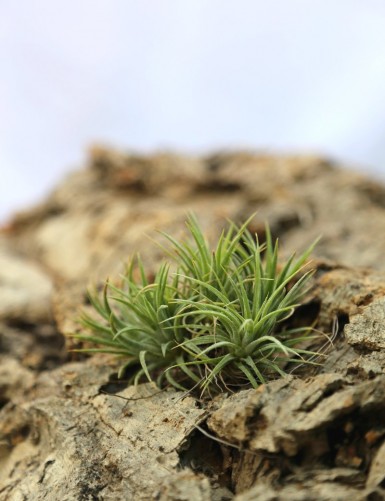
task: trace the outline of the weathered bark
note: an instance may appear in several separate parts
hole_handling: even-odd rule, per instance
[[[120,398],[98,393],[100,388],[109,380],[106,368],[99,368],[84,364],[72,364],[52,373],[49,391],[42,389],[44,396],[34,398],[32,402],[8,405],[3,412],[2,428],[3,436],[3,449],[0,473],[0,499],[10,499],[14,496],[27,499],[153,499],[173,479],[179,459],[177,451],[194,428],[204,417],[205,412],[197,408],[191,398],[181,399],[177,392],[161,392],[146,384],[120,392]],[[208,480],[191,475],[198,488],[201,482],[209,488]],[[44,380],[37,383],[45,386]]]
[[[73,174],[42,206],[17,218],[0,239],[0,500],[46,499],[80,500],[103,499],[216,500],[384,500],[385,472],[385,331],[384,326],[385,284],[384,250],[385,188],[351,172],[340,170],[322,159],[306,157],[272,157],[247,154],[219,155],[201,159],[163,155],[141,158],[95,148],[89,169]],[[293,375],[250,390],[205,401],[173,391],[160,391],[149,384],[133,388],[116,379],[116,361],[106,356],[82,359],[65,351],[63,334],[79,329],[76,319],[79,309],[85,305],[85,286],[117,275],[125,258],[140,250],[149,266],[155,269],[163,253],[144,236],[158,229],[180,236],[188,210],[195,210],[210,238],[215,239],[224,225],[225,217],[240,220],[259,210],[250,226],[262,234],[265,217],[287,253],[305,248],[319,233],[324,235],[316,250],[314,286],[290,321],[298,326],[312,323],[334,342],[327,345],[320,366],[300,369]],[[53,294],[54,308],[49,305]]]

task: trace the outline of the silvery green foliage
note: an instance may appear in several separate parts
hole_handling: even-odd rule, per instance
[[[139,258],[132,260],[123,277],[121,286],[117,287],[107,282],[101,295],[94,293],[89,296],[98,318],[87,314],[82,317],[83,325],[92,333],[74,337],[94,343],[100,347],[81,351],[114,353],[124,360],[119,374],[131,373],[135,383],[145,378],[162,386],[165,380],[174,387],[182,389],[196,387],[211,391],[248,385],[256,387],[270,378],[285,374],[284,367],[287,362],[310,362],[315,354],[299,347],[309,336],[310,328],[285,329],[285,321],[291,316],[307,289],[311,271],[303,274],[302,269],[315,244],[297,258],[293,255],[282,265],[278,265],[278,240],[273,243],[269,228],[266,226],[266,243],[260,245],[257,235],[252,235],[247,228],[250,220],[240,227],[232,223],[221,235],[215,249],[211,249],[194,216],[189,217],[187,224],[191,239],[180,242],[165,234],[170,244],[169,255],[177,264],[176,272],[171,273],[169,263],[162,263],[153,281],[149,281],[143,265]]]

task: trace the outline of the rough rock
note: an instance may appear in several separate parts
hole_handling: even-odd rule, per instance
[[[359,383],[335,374],[321,374],[305,380],[289,378],[267,384],[256,391],[252,390],[232,396],[217,410],[213,412],[208,420],[208,428],[218,436],[238,446],[241,452],[237,454],[236,463],[233,470],[235,490],[241,492],[248,488],[251,478],[253,484],[266,484],[266,477],[271,477],[276,482],[285,479],[288,484],[300,484],[306,479],[309,486],[314,486],[314,478],[318,477],[317,484],[333,482],[338,489],[347,484],[350,491],[356,487],[357,500],[365,486],[365,471],[369,469],[367,487],[379,491],[384,476],[379,466],[383,453],[382,445],[378,450],[378,445],[385,436],[383,421],[385,413],[385,376]],[[250,468],[254,474],[250,479]]]
[[[44,322],[48,323],[52,319],[51,299],[53,288],[52,281],[48,274],[44,272],[38,264],[20,256],[15,255],[15,250],[6,245],[4,241],[0,240],[0,320],[13,320],[22,319],[26,323],[40,323]]]
[[[379,351],[385,349],[385,297],[381,297],[367,306],[361,315],[356,315],[351,319],[350,324],[346,326],[345,333],[348,343],[363,351]]]
[[[36,257],[59,276],[67,280],[104,279],[107,274],[118,271],[122,260],[138,249],[158,260],[161,252],[148,245],[148,235],[154,236],[154,229],[170,231],[175,235],[181,231],[187,212],[194,210],[214,239],[223,226],[225,218],[240,220],[257,211],[255,227],[261,230],[266,219],[275,233],[283,238],[285,245],[290,249],[300,249],[322,234],[322,239],[315,252],[321,257],[332,259],[351,266],[367,266],[385,270],[382,257],[385,239],[382,229],[385,211],[385,188],[358,174],[340,169],[331,162],[317,157],[295,156],[291,157],[258,155],[248,153],[215,155],[201,158],[189,158],[168,154],[156,154],[151,157],[141,157],[95,148],[91,153],[89,169],[71,174],[41,207],[17,217],[11,226],[12,237],[19,237],[19,248]]]
[[[108,384],[108,367],[76,363],[67,365],[50,373],[49,386],[45,377],[35,380],[33,401],[8,404],[3,410],[2,423],[2,451],[0,463],[0,499],[10,499],[16,495],[20,498],[35,499],[118,499],[131,498],[147,500],[156,497],[164,481],[170,482],[179,460],[177,451],[194,428],[205,417],[205,411],[196,407],[194,400],[190,397],[181,399],[178,392],[162,392],[150,385],[142,385],[138,388],[131,387],[119,392],[119,397],[99,392],[101,388]],[[191,472],[189,476],[195,480],[197,490],[200,484],[210,493],[210,485],[207,479],[199,479]]]
[[[92,150],[88,167],[69,176],[42,205],[16,217],[0,236],[0,500],[46,499],[85,500],[145,499],[218,501],[223,500],[384,500],[385,410],[385,352],[384,347],[385,266],[382,258],[385,250],[385,187],[361,175],[340,168],[331,161],[316,157],[259,155],[246,152],[219,154],[197,158],[161,153],[146,157],[98,148]],[[324,351],[317,367],[299,367],[294,375],[232,395],[222,395],[211,401],[173,391],[159,391],[149,384],[132,387],[116,379],[117,361],[107,356],[83,357],[67,352],[63,335],[80,329],[76,319],[80,309],[86,307],[85,287],[117,276],[128,257],[139,250],[147,265],[155,270],[163,256],[163,249],[152,244],[148,237],[162,240],[155,230],[165,231],[178,237],[183,233],[185,216],[190,210],[196,213],[210,239],[215,240],[229,218],[240,221],[257,212],[249,226],[263,237],[265,219],[279,238],[285,254],[301,250],[321,234],[313,263],[316,269],[311,290],[290,321],[295,325],[313,324],[323,335],[313,347]]]

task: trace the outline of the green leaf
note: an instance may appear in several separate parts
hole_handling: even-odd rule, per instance
[[[150,382],[152,381],[150,374],[149,374],[145,358],[146,356],[146,351],[141,350],[139,354],[139,360],[142,367],[144,373]]]

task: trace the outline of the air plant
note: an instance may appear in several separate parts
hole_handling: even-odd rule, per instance
[[[266,240],[263,244],[247,229],[251,218],[240,227],[232,223],[222,233],[213,251],[194,216],[189,216],[187,226],[191,238],[179,242],[169,235],[163,233],[170,245],[166,252],[176,266],[172,273],[171,263],[166,262],[161,265],[153,280],[149,280],[144,266],[139,257],[130,261],[119,286],[107,282],[101,295],[94,292],[88,295],[96,315],[84,314],[81,322],[92,334],[80,334],[74,337],[100,346],[96,348],[85,348],[80,351],[112,353],[124,359],[119,376],[131,372],[133,382],[137,383],[145,378],[150,381],[155,380],[160,388],[166,381],[179,390],[198,386],[203,391],[215,391],[249,385],[255,387],[274,377],[285,375],[285,367],[292,363],[314,363],[315,353],[304,349],[303,345],[313,337],[311,327],[289,328],[286,321],[300,304],[300,300],[308,290],[312,270],[305,272],[304,267],[315,243],[296,258],[295,253],[284,263],[278,262],[278,239],[273,243],[270,231],[266,225]]]

